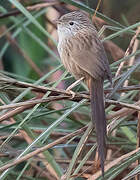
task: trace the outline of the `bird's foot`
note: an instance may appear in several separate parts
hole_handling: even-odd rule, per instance
[[[73,99],[76,95],[77,94],[73,91],[67,88],[66,91],[67,92],[70,94],[71,94],[72,97],[70,98]]]
[[[76,93],[71,90],[73,88],[79,84],[79,83],[85,78],[83,77],[79,79],[70,85],[66,90],[66,91],[72,95],[71,99],[73,99],[75,97]]]

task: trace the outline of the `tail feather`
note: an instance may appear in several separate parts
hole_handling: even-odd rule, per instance
[[[101,165],[102,174],[104,177],[104,165],[106,150],[106,145],[105,141],[106,135],[106,121],[105,112],[104,103],[103,86],[103,80],[97,80],[91,79],[90,84],[90,89],[91,107],[92,121],[95,122],[97,138],[98,151],[100,159]]]

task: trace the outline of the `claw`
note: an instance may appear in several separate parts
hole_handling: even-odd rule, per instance
[[[73,99],[76,95],[77,94],[73,91],[69,89],[66,89],[66,91],[72,95],[71,99]]]
[[[80,79],[76,81],[67,88],[66,91],[72,95],[71,99],[73,99],[76,95],[76,93],[71,90],[73,88],[79,84],[84,78],[83,76],[81,79],[80,77]]]

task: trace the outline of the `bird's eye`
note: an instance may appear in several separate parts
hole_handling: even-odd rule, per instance
[[[73,22],[69,22],[70,25],[73,25],[75,23]]]

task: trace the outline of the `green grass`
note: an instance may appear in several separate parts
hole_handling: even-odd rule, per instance
[[[87,129],[83,133],[73,136],[64,142],[37,155],[13,166],[0,173],[0,180],[21,179],[46,180],[58,179],[66,173],[66,180],[81,180],[86,179],[86,175],[90,177],[93,175],[102,180],[101,174],[98,175],[97,169],[99,168],[94,158],[96,154],[96,134],[94,128],[91,133],[92,127],[90,120],[90,105],[84,97],[82,100],[75,102],[71,100],[64,100],[53,102],[37,104],[32,107],[27,107],[22,110],[18,110],[23,107],[0,111],[0,120],[6,116],[5,121],[0,121],[0,154],[2,153],[0,161],[0,167],[15,161],[37,149],[53,142],[87,125]],[[48,7],[42,8],[30,11],[25,7],[41,3],[37,0],[28,1],[7,0],[7,2],[1,0],[0,5],[0,13],[4,15],[15,10],[19,11],[19,15],[13,16],[11,15],[5,18],[0,18],[0,58],[1,62],[0,67],[0,106],[31,100],[38,98],[46,98],[53,96],[50,91],[43,93],[33,91],[31,87],[24,88],[11,83],[14,80],[24,82],[28,82],[36,86],[48,87],[53,89],[56,88],[65,88],[74,81],[73,77],[65,71],[57,53],[57,42],[54,35],[56,30],[54,26],[50,27],[47,14],[52,10]],[[109,130],[107,139],[108,149],[112,149],[111,155],[108,162],[106,160],[106,167],[110,166],[105,173],[106,179],[113,180],[114,178],[121,179],[127,179],[136,175],[139,171],[139,164],[134,166],[134,162],[140,158],[140,151],[132,152],[136,149],[137,137],[137,123],[139,119],[137,112],[133,113],[129,111],[125,114],[121,116],[121,107],[109,104],[106,109]],[[140,5],[138,1],[129,1],[126,3],[120,2],[120,7],[117,13],[115,1],[111,2],[107,1],[109,10],[108,16],[101,11],[97,12],[97,17],[108,23],[107,29],[103,28],[99,30],[99,36],[103,36],[102,42],[110,40],[125,52],[129,45],[131,40],[140,24],[137,20],[136,15],[132,17],[131,22],[129,19],[129,14],[136,11],[135,7]],[[114,87],[110,95],[114,100],[130,104],[133,104],[139,101],[139,90],[126,91],[124,95],[117,93],[118,89],[122,87],[124,82],[128,79],[130,85],[134,86],[139,84],[139,67],[140,63],[139,58],[140,50],[138,45],[136,50],[131,52],[127,57],[123,57],[115,61],[109,53],[110,66],[113,76]],[[61,15],[61,10],[67,7],[70,11],[70,4],[93,15],[97,5],[95,2],[81,3],[71,0],[61,0],[68,5],[58,4],[59,8],[51,7]],[[16,48],[9,38],[16,40],[19,47],[41,71],[43,75],[41,77]],[[121,62],[128,62],[133,57],[139,60],[131,67],[125,65],[122,70],[121,74],[117,77],[114,76]],[[84,84],[82,83],[73,89],[76,93],[87,90]],[[94,160],[94,172],[88,170],[92,164],[86,164],[87,159],[90,162]],[[2,80],[2,76],[7,79],[12,78],[10,83]],[[106,79],[104,85],[106,90],[110,85]],[[53,14],[49,15],[50,22],[52,17],[58,18]],[[104,3],[102,8],[106,13],[106,7]],[[115,118],[108,118],[113,115],[118,112]],[[69,163],[62,163],[63,160],[69,160]],[[133,43],[131,49],[135,48]],[[13,115],[8,116],[12,111]],[[123,157],[125,156],[128,152],[128,157]],[[138,34],[138,42],[140,36]]]

